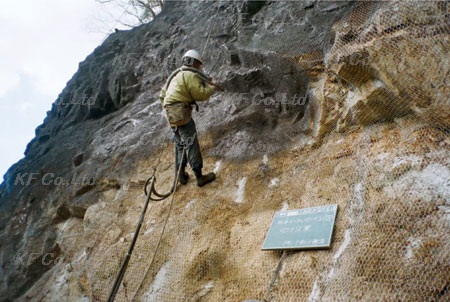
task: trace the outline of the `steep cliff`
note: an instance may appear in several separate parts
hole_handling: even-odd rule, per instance
[[[80,64],[77,74],[69,81],[26,149],[26,157],[7,171],[0,191],[0,247],[0,301],[106,301],[131,240],[145,197],[141,186],[156,169],[158,191],[167,191],[173,178],[173,148],[170,131],[156,96],[169,73],[180,65],[180,57],[189,48],[199,48],[206,60],[206,71],[223,83],[226,91],[215,94],[195,115],[206,169],[217,171],[218,180],[200,189],[192,181],[177,188],[172,209],[170,199],[152,204],[144,220],[141,233],[116,301],[239,301],[264,298],[281,252],[262,252],[260,248],[275,211],[331,204],[340,206],[330,250],[288,252],[275,285],[267,295],[269,301],[449,301],[450,257],[450,140],[449,59],[450,5],[446,2],[398,1],[387,2],[273,1],[167,1],[163,10],[152,22],[131,30],[114,33]],[[169,212],[169,221],[160,239]]]

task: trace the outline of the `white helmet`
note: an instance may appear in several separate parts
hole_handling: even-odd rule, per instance
[[[202,64],[203,64],[203,60],[200,53],[196,50],[191,50],[193,49],[189,50],[184,54],[183,59],[187,57],[188,58],[192,58],[197,60]]]

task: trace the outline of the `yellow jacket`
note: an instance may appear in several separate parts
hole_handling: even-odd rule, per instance
[[[197,73],[190,71],[186,70],[182,70],[175,75],[168,86],[166,92],[165,86],[161,91],[159,98],[163,106],[167,105],[181,102],[188,103],[192,103],[196,101],[202,101],[206,100],[216,91],[216,87],[207,85],[205,81],[201,79]]]

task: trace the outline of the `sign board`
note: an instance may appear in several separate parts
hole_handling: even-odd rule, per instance
[[[261,250],[310,249],[315,249],[330,248],[332,235],[337,211],[337,205],[322,206],[293,210],[276,212],[270,228]]]

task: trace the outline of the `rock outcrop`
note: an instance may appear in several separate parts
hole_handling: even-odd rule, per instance
[[[448,8],[445,3],[412,2],[408,3],[400,1],[387,6],[377,2],[358,5],[350,16],[333,24],[334,40],[333,45],[322,61],[328,71],[318,75],[315,85],[317,89],[312,90],[312,104],[315,108],[322,123],[316,123],[315,133],[320,136],[335,129],[339,131],[353,125],[367,125],[382,121],[391,121],[395,118],[411,114],[424,121],[444,130],[449,128],[450,123],[448,96],[450,92],[446,82],[449,72],[448,60],[442,59],[449,54]]]
[[[56,101],[25,152],[26,157],[8,170],[0,190],[0,301],[106,301],[129,245],[145,199],[142,187],[156,167],[159,191],[168,191],[173,177],[173,153],[169,129],[156,96],[169,73],[179,65],[181,55],[189,48],[198,48],[206,59],[206,71],[223,83],[226,90],[213,96],[195,116],[206,169],[216,169],[218,179],[200,190],[191,179],[187,186],[178,186],[172,207],[170,199],[152,204],[143,223],[142,231],[115,301],[240,301],[267,298],[272,301],[388,301],[449,300],[450,239],[448,231],[450,224],[450,151],[449,54],[449,6],[447,2],[397,1],[388,2],[252,1],[167,1],[163,10],[152,22],[131,30],[113,33],[81,65]],[[287,253],[274,287],[265,295],[282,252],[262,252],[260,248],[275,211],[336,203],[339,208],[331,249]]]

